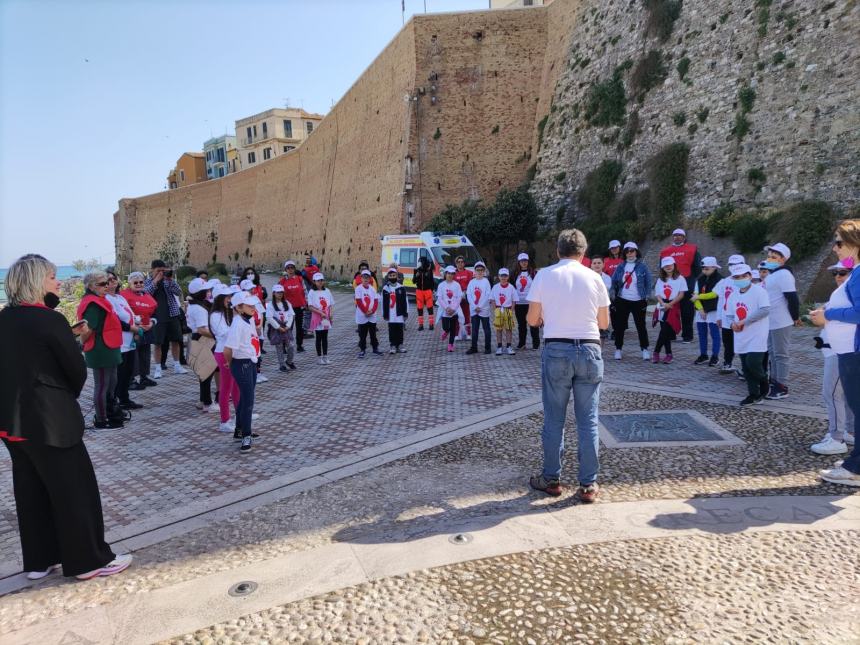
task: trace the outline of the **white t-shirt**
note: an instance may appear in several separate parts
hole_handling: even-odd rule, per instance
[[[289,302],[283,301],[284,309],[277,309],[272,300],[266,303],[266,323],[274,329],[280,329],[282,325],[289,329],[292,326],[294,317],[294,311]]]
[[[367,285],[360,284],[355,288],[354,295],[355,301],[361,301],[367,310],[373,312],[367,315],[356,304],[355,309],[355,320],[357,324],[372,323],[377,322],[377,312],[380,306],[379,295],[371,284]]]
[[[111,304],[114,311],[122,323],[130,324],[133,322],[133,311],[124,297],[117,294],[106,294],[106,298]],[[132,350],[136,347],[135,338],[135,334],[130,331],[122,331],[122,340],[121,353],[125,353]]]
[[[607,291],[611,293],[611,288],[612,284],[610,276],[602,272],[599,273],[607,289]]]
[[[728,300],[727,313],[733,317],[732,322],[741,322],[752,316],[763,307],[771,306],[766,290],[760,286],[754,284],[743,293],[739,290],[735,289]],[[734,332],[734,353],[741,354],[752,352],[766,352],[769,332],[768,315],[766,317],[755,322],[746,324],[743,330]]]
[[[680,276],[677,278],[670,278],[666,280],[658,278],[655,285],[655,294],[658,298],[658,302],[662,305],[664,300],[672,300],[678,296],[681,292],[687,292],[687,285],[686,280]]]
[[[854,342],[857,325],[839,321],[827,320],[821,335],[825,342],[831,344],[831,351],[836,354],[846,354],[854,352]],[[846,308],[852,306],[845,289],[845,282],[831,294],[831,296],[824,309],[837,308]]]
[[[208,321],[209,313],[205,308],[198,304],[190,304],[187,309],[186,314],[186,321],[188,326],[192,331],[192,333],[197,333],[199,327],[204,327],[208,328]]]
[[[405,317],[397,314],[396,297],[396,291],[399,285],[392,285],[388,283],[383,286],[383,292],[380,298],[388,298],[389,306],[389,314],[388,323],[401,323],[405,322]],[[406,311],[409,312],[409,301],[406,297]]]
[[[635,270],[636,264],[627,262],[623,266],[622,287],[620,293],[620,297],[629,301],[639,301],[641,299],[637,285],[637,278]]]
[[[329,312],[329,317],[333,311],[333,297],[331,291],[327,288],[320,290],[313,290],[309,291],[307,297],[308,305],[320,310]],[[331,328],[330,320],[324,318],[317,329],[323,330],[327,330]]]
[[[718,295],[717,308],[716,313],[723,329],[730,329],[730,323],[727,319],[728,307],[728,299],[735,290],[733,281],[730,277],[725,277],[718,282],[714,289]]]
[[[489,315],[489,300],[492,287],[488,279],[484,278],[473,278],[469,283],[466,290],[466,294],[471,316],[477,315],[485,317]]]
[[[459,309],[463,294],[459,284],[455,281],[448,282],[446,279],[437,286],[437,305],[439,309],[439,315],[443,317],[452,317]],[[445,310],[449,308],[453,309],[455,313],[450,315]]]
[[[224,348],[230,328],[230,325],[228,325],[222,312],[215,312],[210,315],[210,327],[212,332],[215,337],[216,343],[214,350],[217,353],[223,353]]]
[[[253,320],[246,322],[240,314],[235,314],[225,343],[225,347],[229,347],[232,351],[232,357],[235,359],[249,359],[254,363],[256,363],[260,354],[260,343]]]
[[[600,340],[600,334],[597,322],[598,308],[610,306],[609,294],[600,276],[576,260],[562,259],[557,263],[540,270],[535,277],[528,298],[529,302],[541,303],[545,338],[583,339]]]
[[[522,271],[514,278],[513,283],[517,291],[518,301],[519,304],[527,304],[528,300],[528,296],[533,280],[528,271]]]
[[[497,283],[492,288],[491,293],[491,297],[495,306],[501,308],[512,308],[517,300],[517,290],[514,289],[513,285],[509,283],[506,287],[502,287],[501,283]]]
[[[784,294],[788,292],[796,292],[796,282],[793,274],[788,269],[783,269],[769,273],[764,282],[770,301],[771,308],[769,318],[770,329],[779,329],[793,325],[793,321],[789,312],[787,301]]]

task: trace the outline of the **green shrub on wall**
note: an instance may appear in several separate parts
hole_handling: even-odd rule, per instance
[[[637,100],[641,102],[649,90],[661,83],[666,79],[668,72],[666,67],[663,61],[662,54],[659,50],[650,50],[646,56],[638,61],[634,67],[630,79],[630,86]]]
[[[611,78],[598,83],[592,84],[585,101],[585,111],[584,116],[589,125],[600,126],[623,125],[627,101],[620,70],[616,69]]]
[[[682,8],[682,4],[681,0],[643,0],[646,9],[648,13],[646,24],[646,28],[648,35],[655,36],[665,43],[671,35],[675,21],[679,18]]]
[[[777,211],[772,217],[771,224],[771,238],[775,241],[782,242],[788,245],[792,252],[792,260],[800,260],[811,256],[818,252],[832,234],[836,218],[835,214],[831,206],[825,202],[811,200],[798,202],[781,211]]]
[[[732,234],[735,222],[738,215],[731,203],[723,203],[712,212],[704,221],[705,228],[709,234],[715,237],[726,237]]]
[[[732,238],[738,250],[742,252],[748,252],[761,251],[768,241],[769,224],[768,219],[764,214],[755,211],[738,214],[732,227]]]
[[[607,159],[586,175],[577,196],[577,201],[580,207],[584,210],[588,217],[598,219],[605,217],[607,211],[615,196],[617,183],[623,169],[622,164],[615,160]]]
[[[656,237],[665,236],[675,227],[682,217],[690,148],[686,143],[674,143],[667,146],[648,160],[646,172],[650,191],[650,199],[648,213],[652,234]]]

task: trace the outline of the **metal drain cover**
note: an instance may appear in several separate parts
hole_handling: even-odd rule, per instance
[[[255,591],[258,587],[257,583],[253,581],[242,581],[230,587],[227,594],[234,597],[241,597],[249,595]]]
[[[473,541],[473,535],[466,533],[457,533],[459,534],[451,535],[448,539],[449,542],[456,545],[462,545],[467,544]]]

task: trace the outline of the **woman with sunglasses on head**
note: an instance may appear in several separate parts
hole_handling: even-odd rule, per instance
[[[93,397],[95,412],[94,424],[96,428],[122,428],[125,416],[121,409],[116,405],[113,397],[117,383],[117,368],[122,361],[120,349],[123,343],[121,323],[110,301],[106,297],[109,285],[109,276],[105,271],[95,270],[84,276],[85,295],[77,308],[77,319],[87,321],[89,331],[81,334],[86,365],[93,371],[94,383]]]
[[[144,288],[145,274],[141,272],[134,272],[129,275],[128,282],[128,287],[120,292],[130,306],[143,332],[136,338],[135,359],[135,367],[129,387],[131,391],[142,390],[149,386],[156,386],[157,382],[149,378],[151,355],[151,346],[154,340],[153,328],[155,319],[153,318],[157,305],[155,300]],[[139,377],[139,381],[134,381],[135,376]]]
[[[860,272],[855,269],[860,263],[860,219],[843,220],[836,229],[833,249],[839,258],[840,265],[854,269],[845,283],[843,295],[834,303],[832,298],[827,307],[809,312],[814,325],[823,326],[833,321],[849,325],[834,343],[834,336],[828,329],[828,339],[838,358],[839,375],[847,403],[854,415],[854,436],[856,440],[860,423]],[[860,487],[860,446],[855,442],[852,452],[845,460],[831,469],[820,471],[822,480],[854,487]],[[850,335],[853,325],[853,339]]]
[[[130,400],[129,395],[129,388],[134,369],[136,342],[139,336],[140,328],[136,323],[135,315],[126,299],[119,293],[121,284],[116,273],[108,269],[108,286],[106,297],[111,303],[116,314],[120,321],[122,332],[122,340],[121,351],[122,361],[117,370],[117,382],[113,397],[118,404],[120,408],[128,410],[140,408],[144,406]]]

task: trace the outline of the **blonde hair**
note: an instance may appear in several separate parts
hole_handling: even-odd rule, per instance
[[[860,219],[845,219],[837,227],[836,232],[845,244],[856,249],[860,252]]]
[[[9,269],[5,281],[5,289],[10,307],[26,303],[36,304],[42,302],[46,293],[44,285],[46,279],[51,275],[56,273],[56,266],[39,254],[27,254],[15,261]]]

